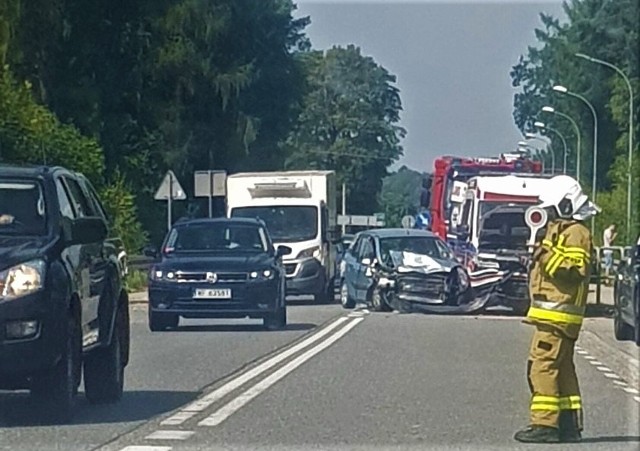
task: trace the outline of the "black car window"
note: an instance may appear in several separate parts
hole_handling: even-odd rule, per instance
[[[88,200],[85,196],[81,188],[78,183],[74,180],[64,176],[65,183],[68,188],[75,212],[78,217],[84,217],[97,216],[90,204]]]
[[[103,218],[105,222],[109,223],[109,216],[106,211],[104,207],[100,201],[99,197],[91,184],[88,180],[83,180],[83,186],[85,187],[89,200],[93,206],[92,210],[99,216]]]
[[[366,258],[373,259],[375,256],[375,249],[372,237],[367,236],[363,238],[363,240],[360,251],[359,258],[361,260]]]
[[[63,183],[61,179],[57,178],[55,184],[56,182],[56,188],[58,201],[60,209],[60,214],[64,217],[70,219],[75,219],[75,214],[68,194],[66,188]]]
[[[40,182],[36,180],[3,180],[0,180],[0,234],[5,235],[43,235],[46,231],[46,212],[43,188]]]
[[[202,223],[190,224],[186,223],[174,228],[169,234],[165,247],[165,252],[231,252],[235,251],[242,252],[267,252],[270,248],[265,235],[258,226],[244,224],[222,223]]]

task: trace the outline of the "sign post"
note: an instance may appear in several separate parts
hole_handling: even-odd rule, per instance
[[[155,200],[167,200],[167,227],[169,231],[172,226],[172,201],[177,200],[186,200],[186,195],[173,171],[169,170],[166,174],[154,197]]]
[[[213,216],[213,197],[226,197],[226,179],[227,173],[223,170],[208,170],[204,171],[196,171],[194,175],[194,195],[197,197],[208,197],[208,214],[210,218]]]

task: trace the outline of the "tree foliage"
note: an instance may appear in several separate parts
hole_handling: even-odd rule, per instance
[[[287,167],[296,168],[335,169],[339,183],[346,183],[348,190],[348,211],[355,214],[371,214],[378,208],[374,200],[382,185],[382,180],[387,174],[387,168],[403,154],[400,140],[405,134],[405,130],[397,125],[402,107],[398,88],[395,86],[396,78],[372,59],[361,54],[360,49],[354,46],[335,47],[325,52],[316,51],[305,54],[301,61],[306,73],[306,89],[302,100],[300,113],[285,146],[289,153]]]
[[[533,124],[537,119],[550,124],[573,142],[574,131],[570,122],[560,116],[540,112],[543,106],[549,105],[575,119],[581,129],[582,137],[581,168],[580,181],[586,189],[592,188],[593,168],[593,121],[591,112],[583,102],[569,95],[562,95],[552,90],[553,86],[559,84],[585,97],[594,106],[598,119],[598,152],[596,178],[598,191],[606,194],[599,195],[596,200],[604,209],[602,217],[619,217],[619,227],[625,223],[626,206],[626,174],[629,169],[638,181],[639,163],[630,168],[622,163],[628,159],[628,89],[619,75],[611,69],[576,57],[577,52],[612,63],[624,71],[631,80],[636,98],[640,98],[640,37],[638,25],[640,21],[640,3],[636,0],[573,0],[564,2],[564,10],[569,20],[564,24],[550,15],[540,14],[542,26],[534,31],[539,45],[529,47],[511,73],[514,87],[520,88],[514,99],[514,117],[517,125],[524,132],[534,130]],[[631,237],[636,236],[640,219],[640,208],[634,209],[634,225]],[[634,207],[640,202],[640,186],[637,181],[633,190],[635,196]],[[576,147],[571,144],[570,163],[576,160]],[[634,136],[638,137],[640,129],[636,112]],[[636,163],[640,155],[637,138],[634,147]],[[559,142],[555,142],[556,151],[563,146]],[[557,139],[553,133],[550,138]]]
[[[407,215],[415,216],[418,211],[422,181],[425,175],[403,166],[396,172],[384,178],[379,201],[381,209],[385,214],[386,227],[400,227],[402,222],[402,218]]]

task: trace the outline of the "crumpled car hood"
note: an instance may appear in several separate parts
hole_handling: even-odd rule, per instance
[[[394,251],[390,251],[389,255],[397,272],[400,273],[418,273],[429,274],[441,272],[449,272],[456,266],[455,262],[439,259],[437,259],[427,255],[408,252]]]

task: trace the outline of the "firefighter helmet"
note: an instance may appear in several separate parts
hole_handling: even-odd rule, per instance
[[[538,206],[544,208],[554,208],[559,217],[567,219],[572,218],[576,220],[583,221],[590,218],[601,211],[588,197],[583,191],[579,183],[570,176],[561,175],[553,178],[553,182],[550,186],[540,197],[541,204]]]

